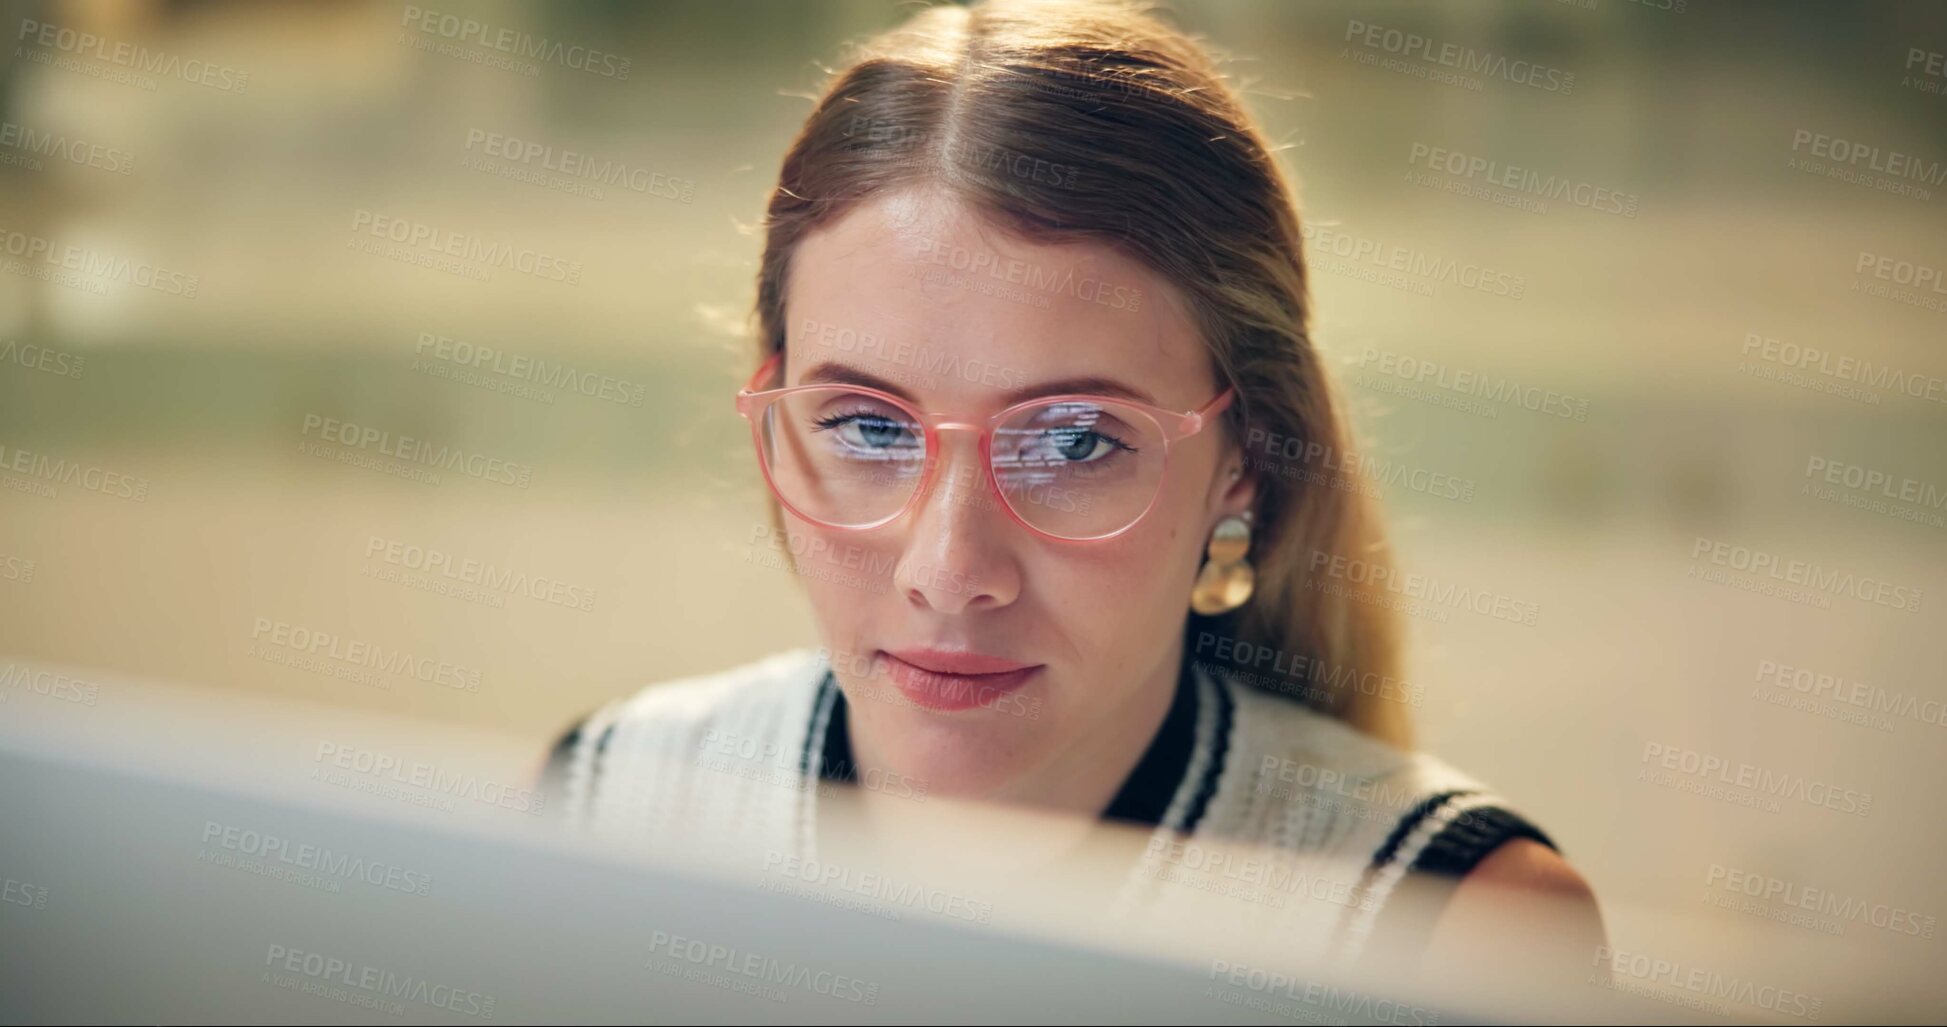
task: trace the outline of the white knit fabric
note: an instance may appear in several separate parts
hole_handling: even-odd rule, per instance
[[[1478,782],[1428,754],[1402,752],[1290,700],[1264,693],[1199,664],[1192,665],[1199,696],[1196,741],[1187,771],[1146,851],[1120,890],[1119,909],[1133,920],[1165,925],[1219,892],[1246,898],[1224,907],[1240,918],[1239,929],[1275,929],[1291,938],[1295,955],[1355,958],[1394,888],[1427,842],[1464,810],[1505,803]],[[560,786],[566,793],[549,801],[582,830],[686,850],[706,841],[759,863],[791,856],[816,859],[815,808],[823,784],[816,778],[820,752],[805,749],[823,739],[832,702],[817,703],[828,666],[815,650],[799,648],[718,673],[652,685],[602,708],[584,724]],[[1403,833],[1389,862],[1375,867],[1375,858],[1410,811],[1432,796],[1465,792]],[[1217,738],[1220,688],[1234,707],[1227,734]],[[1210,792],[1193,832],[1181,830],[1202,789]],[[1222,771],[1209,791],[1206,769],[1220,759]]]

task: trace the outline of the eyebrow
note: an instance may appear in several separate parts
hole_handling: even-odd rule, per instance
[[[1001,394],[1006,406],[1031,399],[1054,395],[1075,394],[1098,395],[1122,398],[1153,406],[1158,405],[1147,392],[1113,378],[1092,375],[1058,379],[1016,388]],[[918,405],[918,401],[897,383],[851,366],[831,361],[822,361],[807,369],[801,379],[800,384],[839,384],[861,386],[886,392]]]

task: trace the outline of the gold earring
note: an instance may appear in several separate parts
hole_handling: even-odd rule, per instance
[[[1255,580],[1253,568],[1246,560],[1251,538],[1250,517],[1247,511],[1243,516],[1229,516],[1220,521],[1213,531],[1207,547],[1207,561],[1199,573],[1192,592],[1191,605],[1198,614],[1209,616],[1230,612],[1248,601],[1254,589]]]

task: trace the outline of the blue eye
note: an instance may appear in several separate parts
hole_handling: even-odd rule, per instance
[[[1128,449],[1126,445],[1111,436],[1091,430],[1071,427],[1052,430],[1047,434],[1056,452],[1064,459],[1070,462],[1088,462],[1100,459],[1118,448]]]
[[[836,429],[841,442],[853,448],[868,450],[884,450],[900,444],[902,438],[910,438],[912,433],[907,425],[882,415],[867,413],[848,413],[830,415],[816,420],[814,430],[825,431]]]
[[[1120,456],[1138,453],[1139,447],[1126,441],[1125,422],[1095,404],[1063,403],[1026,411],[1018,421],[1000,430],[996,440],[997,460],[1021,468],[1098,472],[1121,463]]]

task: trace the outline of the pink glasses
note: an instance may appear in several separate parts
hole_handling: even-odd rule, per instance
[[[1170,446],[1208,426],[1234,399],[1229,387],[1198,410],[1183,413],[1124,399],[1090,395],[1057,395],[1017,403],[980,422],[913,408],[908,402],[878,389],[842,384],[815,384],[759,391],[781,364],[782,353],[770,357],[735,398],[739,413],[750,421],[763,472],[778,501],[802,519],[833,529],[868,530],[890,523],[937,486],[943,431],[976,431],[987,482],[1013,520],[1049,539],[1074,542],[1103,541],[1125,533],[1147,515],[1161,491]]]

